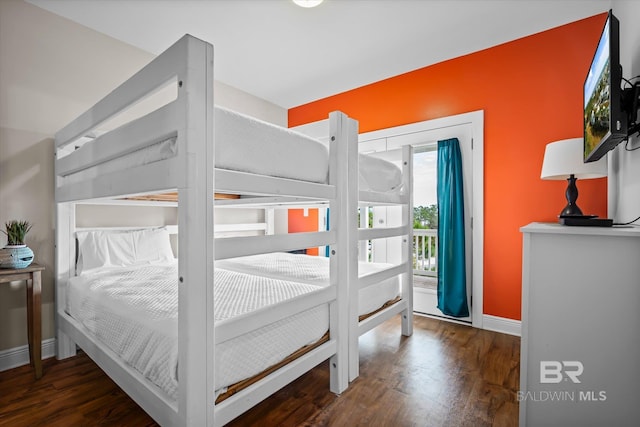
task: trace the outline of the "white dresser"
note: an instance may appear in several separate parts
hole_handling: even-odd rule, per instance
[[[573,227],[547,223],[533,223],[521,228],[523,239],[522,323],[520,389],[520,426],[640,426],[640,227],[617,228]]]

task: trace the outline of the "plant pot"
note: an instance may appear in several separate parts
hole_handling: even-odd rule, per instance
[[[28,267],[33,262],[34,256],[33,251],[25,245],[6,245],[2,251],[3,253],[0,257],[0,268],[13,269],[19,269]]]

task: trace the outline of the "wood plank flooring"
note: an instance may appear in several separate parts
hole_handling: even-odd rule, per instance
[[[340,397],[328,391],[328,367],[325,362],[232,422],[230,426],[485,426],[518,426],[518,404],[516,398],[519,379],[519,338],[434,319],[416,316],[413,337],[401,337],[399,319],[392,319],[360,338],[360,375]],[[130,399],[83,353],[74,358],[63,361],[48,359],[43,363],[44,374],[40,380],[34,380],[32,369],[27,366],[0,373],[0,426],[155,426],[154,421]]]

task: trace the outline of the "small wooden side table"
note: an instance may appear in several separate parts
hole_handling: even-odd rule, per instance
[[[27,312],[28,338],[30,365],[34,366],[36,379],[41,378],[42,374],[41,349],[42,344],[41,331],[41,272],[45,267],[32,262],[28,267],[20,269],[6,269],[0,268],[0,283],[6,283],[16,281],[26,281],[27,295]]]

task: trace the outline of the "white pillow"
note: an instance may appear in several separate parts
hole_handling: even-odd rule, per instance
[[[133,233],[133,240],[137,262],[158,262],[169,261],[175,258],[171,247],[169,231],[165,228],[148,229]]]
[[[122,232],[116,233],[102,232],[102,237],[107,248],[108,252],[108,264],[112,266],[125,266],[137,263],[136,262],[136,253],[134,243],[134,237],[139,231],[131,231],[129,232]]]
[[[164,262],[169,261],[174,258],[170,243],[169,234],[165,227],[156,229],[128,230],[109,231],[105,230],[77,232],[79,252],[79,258],[77,268],[79,274],[98,268],[110,266],[126,266],[143,263]]]
[[[76,235],[78,242],[79,257],[78,258],[77,273],[81,274],[82,272],[105,266],[109,264],[109,251],[105,240],[102,235],[102,232],[96,231],[94,232],[78,232]]]
[[[359,189],[371,191],[386,192],[392,191],[399,187],[402,183],[402,172],[400,168],[385,160],[368,155],[360,154],[359,159],[360,164],[359,171]]]

